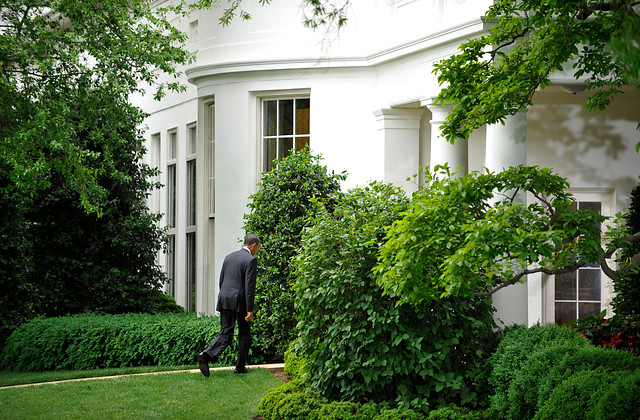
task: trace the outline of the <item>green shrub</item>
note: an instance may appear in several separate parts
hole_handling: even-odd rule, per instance
[[[440,407],[440,408],[430,411],[427,419],[430,420],[484,420],[488,418],[483,410],[470,411],[469,409],[461,407]]]
[[[259,403],[259,410],[264,420],[283,420],[296,419],[319,420],[420,420],[426,417],[412,410],[384,409],[372,404],[359,404],[354,402],[338,401],[330,402],[324,398],[305,391],[302,380],[295,379],[289,382],[269,390]]]
[[[542,420],[571,420],[590,419],[594,418],[590,414],[600,395],[603,392],[619,373],[608,371],[602,368],[598,368],[594,370],[583,371],[578,372],[566,379],[555,388],[545,403],[538,412],[534,418]]]
[[[385,402],[393,408],[426,410],[429,404],[449,403],[472,404],[481,399],[477,394],[477,383],[482,381],[484,360],[493,349],[492,312],[490,304],[482,300],[450,298],[418,306],[398,305],[398,299],[385,295],[376,281],[372,268],[376,263],[378,249],[385,235],[385,228],[398,219],[408,202],[402,191],[390,185],[372,183],[369,187],[350,190],[332,212],[319,212],[312,227],[305,231],[297,263],[296,303],[300,321],[298,325],[300,341],[295,350],[305,360],[310,390],[333,400]]]
[[[614,289],[615,293],[612,304],[615,313],[619,316],[634,314],[640,315],[640,267],[638,267],[622,276],[623,277],[614,283]],[[624,216],[627,228],[630,233],[635,233],[640,232],[640,183],[631,192],[629,210]],[[619,255],[619,260],[623,261],[628,259],[640,251],[640,242],[628,244]]]
[[[285,366],[284,369],[285,373],[292,379],[301,379],[304,377],[305,369],[305,364],[303,359],[297,355],[290,349],[285,352],[284,359]]]
[[[305,411],[308,415],[308,404],[304,403],[304,399],[315,400],[315,398],[304,391],[303,381],[295,379],[277,387],[270,389],[260,401],[258,408],[264,420],[274,420],[283,419],[283,413],[289,416],[296,415],[295,410]],[[315,406],[315,403],[310,404]]]
[[[329,210],[335,203],[334,195],[339,192],[339,182],[345,179],[345,174],[328,174],[326,167],[319,165],[320,158],[312,155],[306,150],[291,155],[277,162],[277,166],[272,171],[263,173],[256,193],[251,196],[248,206],[252,212],[245,216],[244,231],[256,234],[261,238],[262,245],[259,257],[258,279],[256,286],[256,315],[253,322],[254,346],[264,355],[269,358],[282,358],[294,336],[293,331],[297,323],[297,313],[294,306],[294,292],[290,289],[294,280],[290,267],[291,259],[296,255],[300,242],[300,236],[302,229],[308,226],[307,216],[315,211],[314,201],[324,202]]]
[[[530,328],[518,327],[508,332],[496,352],[491,358],[494,368],[491,378],[491,383],[496,384],[496,392],[491,401],[491,410],[498,418],[527,419],[533,418],[550,397],[555,388],[577,372],[599,369],[609,372],[627,370],[634,370],[640,368],[640,360],[627,352],[606,349],[587,345],[588,341],[571,329],[554,325],[548,325],[543,327],[535,326]],[[504,380],[507,386],[497,386],[499,380]]]
[[[607,420],[627,419],[638,418],[638,413],[640,413],[640,400],[638,397],[638,389],[640,389],[640,369],[632,373],[622,372],[619,377],[615,382],[607,384],[600,392],[601,395],[592,411],[592,418]]]
[[[490,357],[489,364],[491,371],[488,383],[494,388],[494,393],[491,397],[491,411],[504,418],[510,410],[520,410],[520,407],[510,407],[514,403],[509,401],[508,395],[515,377],[519,376],[523,365],[536,351],[563,346],[587,347],[589,342],[572,329],[552,324],[544,326],[536,325],[529,328],[521,325],[507,328],[504,336],[497,349]],[[526,404],[527,400],[519,403]]]
[[[219,329],[219,317],[198,317],[194,314],[184,314],[165,315],[131,314],[123,315],[79,315],[55,318],[37,318],[17,329],[9,338],[0,358],[1,366],[5,369],[24,371],[36,371],[78,369],[90,369],[120,367],[162,365],[182,365],[194,363],[196,354],[200,351],[212,340]],[[235,342],[225,352],[220,360],[220,364],[234,364],[236,356]]]

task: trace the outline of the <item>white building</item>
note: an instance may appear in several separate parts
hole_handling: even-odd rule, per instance
[[[152,115],[147,119],[148,163],[163,170],[159,180],[166,186],[151,197],[151,210],[162,212],[171,237],[169,253],[159,258],[174,282],[169,290],[184,308],[214,314],[218,272],[225,255],[238,248],[248,196],[255,192],[261,174],[274,156],[281,156],[284,150],[309,144],[313,154],[321,154],[330,170],[349,172],[344,189],[376,179],[395,183],[410,191],[416,187],[404,180],[422,167],[447,162],[468,172],[485,168],[495,171],[511,165],[523,164],[549,167],[568,180],[580,204],[598,208],[607,216],[627,208],[628,198],[640,175],[640,155],[633,149],[640,136],[635,129],[640,117],[640,94],[629,89],[604,112],[590,113],[581,109],[587,93],[568,94],[563,88],[576,81],[570,76],[556,75],[551,86],[537,93],[529,111],[508,119],[506,125],[487,126],[474,132],[468,141],[459,141],[453,146],[439,138],[438,128],[448,109],[430,103],[440,90],[432,72],[434,63],[456,52],[458,44],[487,30],[481,19],[491,0],[352,0],[348,24],[338,35],[304,29],[299,0],[279,1],[263,7],[255,0],[244,0],[241,6],[252,14],[251,21],[233,21],[227,28],[217,24],[222,9],[201,11],[172,22],[190,35],[189,48],[197,52],[197,62],[185,69],[189,87],[185,93],[175,94],[155,103],[149,94],[139,104]],[[545,275],[530,276],[525,284],[508,287],[493,297],[502,320],[527,324],[555,322],[556,316],[575,317],[578,311],[607,309],[612,294],[612,283],[597,268],[583,268],[576,279],[556,279]]]

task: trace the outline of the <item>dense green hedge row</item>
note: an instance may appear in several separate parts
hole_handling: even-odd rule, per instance
[[[81,315],[53,318],[39,318],[23,325],[10,336],[0,357],[0,366],[4,369],[23,371],[35,371],[124,367],[160,365],[181,365],[194,364],[196,355],[212,340],[219,329],[219,317],[199,317],[194,314],[185,314],[163,315],[133,314],[119,315]],[[235,363],[235,342],[221,356],[220,363],[226,365]]]

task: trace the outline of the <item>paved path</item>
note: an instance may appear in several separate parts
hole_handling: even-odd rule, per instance
[[[139,373],[120,375],[84,378],[54,381],[23,384],[1,387],[0,389],[16,388],[32,386],[36,386],[81,381],[98,380],[131,376],[152,375],[178,373],[182,373],[186,372],[191,373],[201,373],[199,369],[190,369],[186,370],[168,371]],[[251,365],[247,368],[279,369],[284,368],[284,363],[277,363],[273,364]],[[228,366],[224,367],[212,367],[210,371],[230,370],[234,369],[234,366]]]

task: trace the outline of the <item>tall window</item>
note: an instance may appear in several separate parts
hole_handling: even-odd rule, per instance
[[[168,145],[167,168],[167,225],[171,228],[175,228],[176,224],[176,199],[177,201],[176,192],[176,168],[177,146],[177,133],[175,130],[168,132]]]
[[[210,218],[214,217],[215,213],[215,117],[215,104],[213,102],[205,104],[205,119],[204,123],[205,142],[207,150],[208,161],[207,170],[207,177],[208,213]]]
[[[288,156],[292,150],[299,151],[310,144],[310,98],[294,98],[290,99],[262,100],[262,119],[263,171],[270,171],[274,166],[274,160]]]
[[[159,173],[161,169],[161,138],[160,133],[156,133],[151,136],[151,167],[158,170],[157,174],[153,176],[152,181],[155,185],[160,182]],[[151,209],[156,212],[160,211],[161,195],[159,190],[155,189],[152,192],[152,202]]]
[[[175,235],[168,235],[167,249],[166,254],[166,272],[168,281],[167,286],[167,293],[175,298],[175,289],[174,285],[175,273],[175,264],[176,260],[175,255]]]
[[[176,223],[177,181],[176,177],[177,139],[177,131],[174,129],[167,132],[167,169],[166,176],[167,208],[166,212],[167,220],[168,233],[167,256],[166,266],[168,281],[168,292],[175,298],[175,292],[174,281],[175,277],[176,241]]]
[[[599,264],[590,264],[575,271],[555,276],[554,282],[555,322],[562,325],[577,319],[582,319],[588,316],[600,313],[602,301],[602,273]],[[602,203],[593,201],[579,201],[573,204],[575,209],[588,209],[596,212],[602,214]]]
[[[188,310],[195,310],[196,290],[196,190],[196,163],[197,141],[197,134],[196,125],[192,124],[187,127],[187,180],[186,213],[187,217],[186,236],[186,274],[185,278],[186,294],[187,295],[185,309]]]

